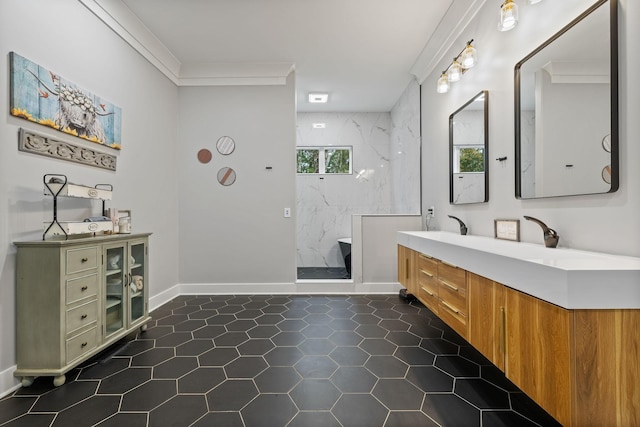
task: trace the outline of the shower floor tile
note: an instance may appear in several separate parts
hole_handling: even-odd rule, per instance
[[[297,267],[297,278],[304,280],[317,280],[350,279],[351,277],[346,268],[338,267]]]

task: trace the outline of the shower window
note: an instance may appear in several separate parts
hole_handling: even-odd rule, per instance
[[[297,148],[297,173],[304,174],[352,174],[352,147],[332,147],[303,147]]]

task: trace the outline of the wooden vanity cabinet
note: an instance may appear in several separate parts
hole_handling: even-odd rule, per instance
[[[560,422],[564,425],[571,425],[572,354],[571,341],[572,320],[570,311],[509,288],[491,280],[468,272],[469,298],[469,342],[505,373],[510,380]]]
[[[466,278],[466,287],[457,287],[462,274],[447,264],[416,252],[415,257],[419,260],[428,259],[437,264],[438,274],[424,274],[428,269],[418,261],[415,273],[419,289],[418,298],[501,370],[516,385],[564,426],[583,427],[640,426],[640,309],[565,309],[471,272],[460,269]],[[452,313],[445,304],[466,308],[466,323]],[[439,303],[433,308],[434,294]],[[455,292],[450,285],[459,288]]]
[[[401,245],[398,245],[398,260],[397,264],[398,276],[398,282],[402,284],[407,290],[409,292],[415,296],[417,296],[417,292],[415,282],[415,251]]]
[[[505,363],[504,372],[507,377],[562,424],[566,426],[572,425],[571,420],[574,358],[572,345],[573,317],[570,311],[517,291],[503,286],[505,314]]]
[[[467,326],[468,309],[467,292],[466,271],[453,265],[438,260],[438,297],[439,301],[438,312],[439,317],[443,320],[459,334],[466,339],[468,335]]]
[[[504,288],[501,284],[467,271],[469,321],[468,322],[468,341],[488,359],[499,368],[504,371],[505,353],[506,314],[504,302]]]
[[[429,256],[398,245],[399,260],[398,265],[403,265],[403,271],[399,266],[398,271],[403,280],[398,280],[428,308],[437,315],[458,333],[466,338],[467,334],[467,295],[466,271],[450,264],[445,263]],[[405,269],[413,269],[409,273]]]
[[[421,253],[416,253],[417,265],[416,277],[417,289],[416,297],[429,309],[436,314],[438,314],[439,308],[439,293],[438,289],[439,285],[438,278],[438,261]]]

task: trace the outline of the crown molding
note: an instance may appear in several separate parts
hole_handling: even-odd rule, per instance
[[[294,64],[290,63],[215,63],[197,64],[181,63],[172,53],[138,18],[121,0],[78,0],[108,27],[175,84],[179,86],[221,86],[244,85],[285,85],[287,77],[294,69]]]
[[[421,85],[428,76],[429,76],[451,49],[455,43],[482,7],[487,0],[453,0],[445,15],[421,52],[410,71]]]

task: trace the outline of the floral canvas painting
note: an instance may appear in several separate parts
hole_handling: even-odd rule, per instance
[[[83,89],[53,72],[11,51],[10,55],[11,69],[11,84],[10,111],[11,115],[31,121],[86,140],[121,150],[121,109],[106,100]]]

